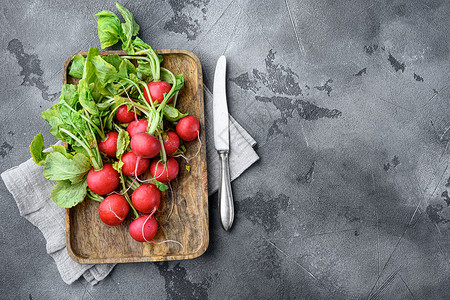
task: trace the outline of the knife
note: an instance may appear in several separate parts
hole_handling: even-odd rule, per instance
[[[229,167],[229,161],[228,157],[229,151],[229,119],[226,92],[226,56],[221,56],[217,62],[214,79],[213,100],[214,137],[215,147],[218,152],[220,160],[220,179],[218,192],[219,208],[219,216],[221,224],[225,231],[228,231],[232,226],[234,219],[234,208]]]

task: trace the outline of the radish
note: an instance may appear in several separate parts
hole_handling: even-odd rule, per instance
[[[160,204],[161,197],[161,193],[159,189],[155,185],[151,184],[143,184],[134,190],[132,194],[132,203],[137,210],[143,213],[150,213],[158,208]]]
[[[122,173],[127,176],[132,176],[132,177],[141,175],[142,174],[148,169],[150,163],[149,159],[137,157],[135,153],[131,152],[127,152],[122,156],[121,160],[123,163],[122,169]]]
[[[187,141],[191,141],[197,138],[199,134],[200,128],[200,124],[198,120],[198,119],[193,116],[187,116],[179,120],[176,126],[176,131],[178,135],[182,140]]]
[[[107,136],[105,140],[99,142],[98,145],[99,150],[104,153],[108,156],[110,157],[114,157],[116,156],[117,146],[118,133],[113,131],[107,132]]]
[[[124,104],[124,105],[119,106],[119,108],[117,110],[115,117],[119,122],[124,123],[128,123],[134,120],[135,118],[135,114],[133,111],[129,111],[127,105]]]
[[[88,172],[87,179],[87,184],[90,189],[95,193],[101,195],[105,195],[115,190],[120,182],[119,174],[113,167],[110,163],[103,164],[103,168],[97,171],[93,168]]]
[[[152,158],[159,154],[161,148],[161,144],[159,140],[155,137],[145,132],[137,133],[131,138],[130,146],[133,152],[138,156],[144,158]]]
[[[145,119],[138,119],[140,120],[130,122],[128,126],[127,127],[127,132],[129,133],[130,137],[133,137],[135,134],[148,131],[147,130],[148,125],[148,121]]]
[[[129,210],[129,206],[124,196],[115,194],[113,194],[106,197],[100,204],[98,210],[99,215],[101,220],[106,224],[112,226],[116,226],[122,223],[128,214]]]
[[[162,103],[164,98],[164,93],[168,94],[172,88],[172,87],[168,82],[164,81],[152,81],[147,84],[148,89],[150,93],[151,98],[154,102],[159,101],[157,102]],[[144,92],[144,97],[146,101],[150,103],[150,100],[147,93],[147,89]],[[168,101],[169,103],[172,99],[172,98]]]
[[[166,153],[166,155],[171,155],[176,152],[180,145],[180,140],[178,136],[175,132],[171,131],[168,131],[164,137],[163,141],[163,145]]]
[[[129,226],[129,232],[132,238],[139,242],[148,242],[152,240],[156,234],[158,228],[158,224],[154,217],[150,215],[144,215],[138,218],[131,222]]]
[[[179,170],[179,166],[177,161],[173,157],[169,157],[165,166],[160,160],[156,159],[151,162],[150,167],[150,172],[151,174],[157,181],[165,183],[174,179],[178,174]]]

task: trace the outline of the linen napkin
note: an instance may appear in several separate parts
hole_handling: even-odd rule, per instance
[[[64,282],[70,284],[82,276],[92,285],[96,284],[107,276],[116,264],[104,264],[90,265],[77,263],[70,258],[66,248],[64,210],[53,203],[50,197],[50,193],[55,183],[46,179],[42,173],[42,168],[29,159],[25,162],[2,173],[1,176],[7,188],[13,196],[19,209],[20,215],[24,217],[39,229],[43,234],[47,242],[46,247],[47,252],[54,260]],[[230,115],[230,172],[232,180],[236,178],[259,158],[253,148],[256,142]],[[205,104],[206,136],[208,179],[209,194],[214,193],[218,188],[219,161],[214,146],[212,122],[212,93],[205,87]]]

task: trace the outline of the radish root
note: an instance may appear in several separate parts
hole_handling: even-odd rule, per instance
[[[121,195],[125,195],[130,189],[134,183],[135,181],[135,180],[134,178],[132,182],[129,186]]]
[[[142,227],[142,233],[143,239],[147,242],[151,242],[149,241],[145,238],[144,229],[145,225],[147,222],[153,215],[156,211],[156,208],[154,208],[152,212],[147,218],[143,224]]]
[[[110,211],[111,212],[113,213],[115,217],[121,221],[123,221],[123,218],[121,218],[115,213],[116,212],[112,210],[110,201],[108,201],[108,207]]]
[[[156,242],[152,240],[148,242],[158,245],[169,242],[172,242],[177,244],[181,246],[182,248],[183,249],[184,249],[184,245],[183,247],[182,243],[179,242],[174,240],[165,240],[160,242]]]
[[[174,198],[174,194],[171,184],[171,182],[168,182],[168,184],[171,194],[171,207],[168,215],[166,219],[167,220],[169,220],[174,208],[174,203],[175,199]]]
[[[172,157],[182,157],[187,163],[198,156],[200,152],[202,147],[202,143],[199,136],[199,131],[197,137],[197,138],[199,142],[198,150],[197,151],[195,155],[189,158],[188,158],[183,154],[179,154],[175,156]]]

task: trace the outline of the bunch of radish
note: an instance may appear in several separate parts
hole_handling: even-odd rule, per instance
[[[161,191],[167,190],[180,171],[176,157],[185,158],[186,149],[184,143],[198,139],[200,149],[200,123],[196,117],[180,112],[176,107],[179,92],[185,82],[182,74],[175,76],[171,71],[161,67],[162,57],[138,37],[139,25],[134,21],[133,16],[127,9],[115,3],[126,23],[120,23],[118,16],[107,10],[94,15],[98,17],[98,32],[102,48],[112,46],[120,40],[127,55],[100,55],[97,48],[91,48],[86,56],[74,55],[69,68],[69,75],[80,79],[78,85],[66,84],[62,85],[60,102],[43,112],[42,117],[53,127],[49,130],[55,137],[66,143],[67,147],[52,145],[53,152],[44,151],[44,142],[41,133],[36,136],[30,146],[32,158],[38,164],[43,166],[43,172],[46,179],[58,181],[50,196],[57,205],[67,208],[75,206],[87,197],[100,202],[98,211],[101,221],[110,226],[119,226],[132,211],[134,219],[127,230],[135,241],[159,243],[152,241],[159,226],[154,216],[161,203]]]
[[[107,195],[99,206],[98,210],[100,218],[105,224],[112,226],[121,225],[132,208],[135,218],[129,226],[129,233],[137,242],[151,242],[157,231],[158,224],[153,216],[159,207],[161,200],[161,193],[160,188],[164,189],[164,185],[177,177],[179,170],[179,165],[176,159],[172,155],[183,152],[179,149],[181,144],[180,137],[184,137],[183,141],[191,141],[199,137],[200,125],[198,119],[192,116],[187,116],[180,119],[175,126],[175,131],[168,130],[156,136],[147,132],[149,125],[148,120],[144,118],[140,119],[132,110],[128,110],[125,104],[116,110],[115,119],[123,124],[127,122],[126,130],[130,138],[129,149],[120,158],[122,175],[133,178],[129,188],[122,193],[115,191],[119,185],[121,175],[113,168],[111,163],[104,164],[103,169],[97,171],[92,167],[87,176],[87,184],[90,190],[99,195]],[[112,158],[116,158],[119,133],[115,131],[109,131],[105,139],[98,143],[99,150],[106,156]],[[151,92],[155,90],[157,94],[162,95],[170,90],[171,85],[164,81],[148,83],[150,95],[155,95]],[[151,175],[150,179],[143,180],[138,177],[147,172]],[[136,187],[132,193],[131,203],[127,193],[132,187]],[[159,101],[151,97],[155,101]],[[159,188],[154,183],[158,184]]]

